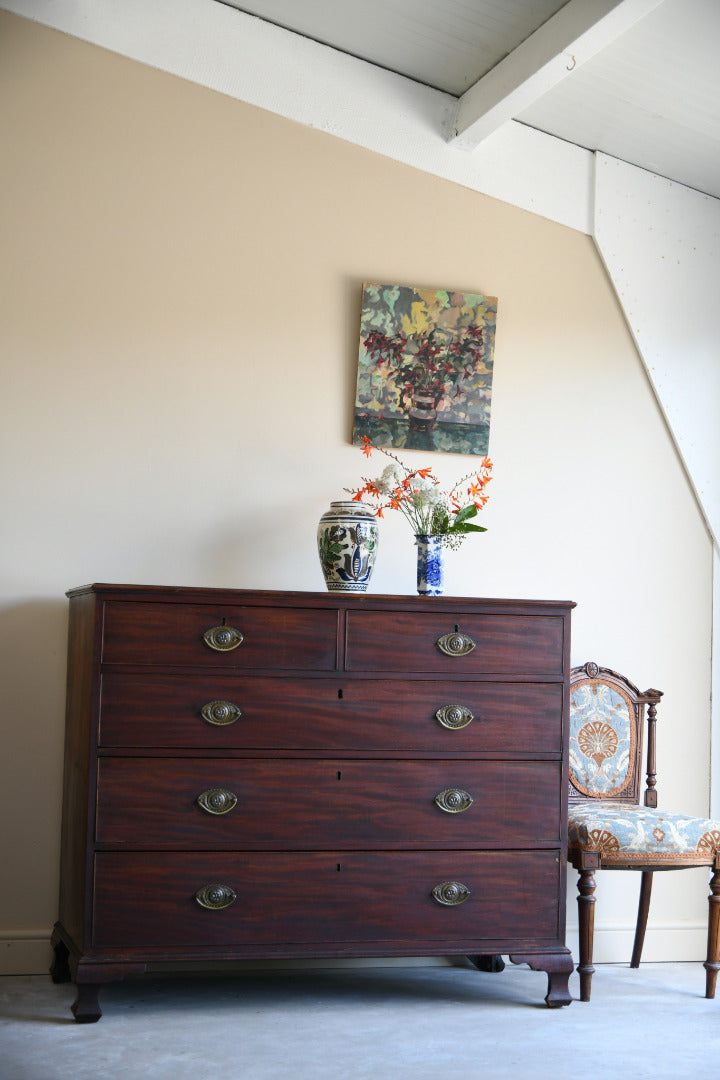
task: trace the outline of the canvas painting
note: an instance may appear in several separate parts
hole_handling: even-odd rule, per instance
[[[363,288],[353,440],[357,445],[365,435],[377,446],[484,455],[488,454],[497,299],[476,293],[395,285],[365,284]]]

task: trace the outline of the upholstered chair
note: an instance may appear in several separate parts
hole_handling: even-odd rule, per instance
[[[631,967],[639,967],[645,934],[654,872],[702,866],[713,868],[710,886],[705,996],[713,999],[720,962],[720,821],[657,809],[656,740],[657,708],[663,693],[652,688],[642,693],[624,677],[592,662],[572,669],[570,684],[570,770],[568,859],[579,872],[578,888],[581,1001],[589,1001],[591,994],[596,869],[641,871],[640,898]],[[643,733],[646,710],[648,731],[644,805],[640,805]]]

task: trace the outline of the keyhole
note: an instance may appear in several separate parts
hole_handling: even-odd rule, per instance
[[[338,699],[342,700],[343,698],[343,691],[344,690],[340,689],[338,691]]]
[[[342,772],[343,771],[339,770],[337,772],[337,779],[339,782],[342,778]]]
[[[455,624],[454,628],[454,632],[457,633],[459,632],[459,625],[457,624]]]
[[[339,861],[336,866],[336,872],[341,872],[342,866],[342,865]]]

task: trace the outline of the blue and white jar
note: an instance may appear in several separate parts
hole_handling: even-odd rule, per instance
[[[417,534],[415,538],[417,549],[417,593],[426,596],[438,596],[444,593],[444,546],[442,536],[435,534],[427,535]]]
[[[355,500],[332,501],[329,509],[320,520],[317,533],[318,552],[328,591],[365,592],[375,563],[379,532],[376,518],[370,510]]]

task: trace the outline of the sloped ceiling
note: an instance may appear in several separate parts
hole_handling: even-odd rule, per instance
[[[720,4],[714,0],[485,0],[302,0],[213,0],[458,98],[458,139],[471,150],[510,119],[591,151],[597,150],[712,196],[720,198]]]

